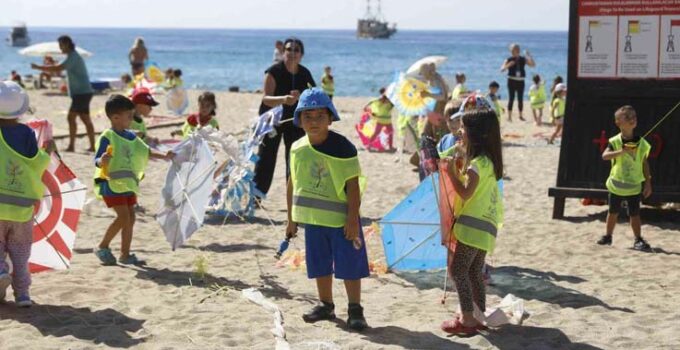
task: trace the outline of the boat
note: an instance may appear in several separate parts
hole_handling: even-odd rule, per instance
[[[380,0],[377,0],[377,10],[372,12],[371,0],[367,0],[366,13],[363,18],[358,20],[357,31],[357,38],[382,39],[387,39],[397,31],[395,23],[389,24],[384,18],[381,12],[381,7]]]
[[[25,24],[19,23],[12,27],[10,33],[7,38],[8,44],[15,47],[23,47],[28,46],[30,42],[30,38],[29,38],[27,29]]]

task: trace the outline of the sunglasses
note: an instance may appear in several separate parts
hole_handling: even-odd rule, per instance
[[[300,53],[301,51],[301,49],[297,47],[294,48],[288,47],[284,49],[286,50],[284,51],[289,52]]]

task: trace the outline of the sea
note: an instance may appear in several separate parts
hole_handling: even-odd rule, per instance
[[[539,74],[549,86],[555,76],[560,75],[566,79],[567,63],[567,31],[430,31],[400,30],[388,40],[357,39],[354,30],[275,30],[203,29],[61,28],[28,27],[32,44],[48,41],[56,41],[57,37],[64,34],[70,35],[79,46],[93,53],[86,61],[91,80],[117,78],[130,70],[127,55],[136,37],[143,37],[149,51],[150,61],[163,69],[171,67],[182,69],[185,86],[196,89],[219,91],[237,87],[242,91],[262,89],[265,69],[272,63],[274,42],[292,36],[301,39],[305,46],[305,54],[301,63],[308,68],[318,84],[325,66],[332,66],[337,96],[375,96],[379,88],[388,85],[400,71],[405,71],[412,63],[425,56],[440,54],[449,58],[437,69],[448,81],[453,82],[456,71],[466,73],[468,89],[486,91],[489,83],[494,80],[501,84],[501,98],[507,94],[505,75],[498,70],[508,53],[509,43],[518,43],[523,51],[528,50],[537,62],[536,68],[528,68],[527,75]],[[41,58],[18,55],[18,48],[0,44],[0,76],[8,75],[12,69],[23,75],[31,73],[30,62],[41,63]],[[9,33],[9,28],[0,28],[3,33]]]

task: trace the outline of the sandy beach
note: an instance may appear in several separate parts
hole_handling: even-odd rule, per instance
[[[102,267],[92,251],[115,215],[100,202],[91,202],[81,216],[71,269],[34,274],[31,295],[36,304],[30,309],[16,309],[12,302],[0,306],[0,349],[81,349],[104,348],[163,349],[274,349],[272,314],[241,296],[242,289],[256,288],[282,311],[287,340],[293,349],[680,349],[680,240],[680,213],[644,207],[642,211],[643,235],[657,251],[651,255],[632,250],[633,234],[622,216],[610,248],[594,244],[605,229],[606,206],[582,206],[577,199],[567,199],[566,220],[551,220],[552,200],[546,192],[555,182],[560,147],[545,143],[553,128],[515,120],[503,123],[505,165],[507,176],[504,187],[505,223],[500,234],[495,255],[486,260],[492,265],[493,286],[488,288],[488,305],[494,306],[509,292],[522,299],[530,315],[521,326],[506,326],[468,338],[449,337],[438,328],[442,320],[451,318],[459,303],[453,292],[442,306],[444,272],[374,274],[363,282],[363,304],[370,329],[360,334],[345,329],[347,303],[342,282],[334,283],[337,321],[306,324],[300,317],[316,301],[316,288],[303,269],[275,266],[274,254],[284,234],[285,209],[283,147],[266,205],[249,222],[210,220],[182,248],[172,252],[154,218],[168,165],[159,161],[151,162],[141,188],[140,202],[147,212],[138,214],[131,250],[147,262],[145,267]],[[404,154],[401,163],[395,162],[395,154],[361,152],[358,157],[369,183],[361,204],[365,227],[378,220],[419,183]],[[245,129],[256,114],[261,95],[219,92],[217,117],[223,130],[236,133]],[[47,96],[42,90],[29,92],[36,116],[53,122],[56,134],[66,134],[67,96]],[[332,127],[360,145],[354,127],[368,98],[334,98],[342,119]],[[62,153],[64,160],[89,188],[94,165],[85,138],[78,138],[75,153]],[[103,109],[107,95],[97,95],[90,106],[97,131],[109,126]],[[377,235],[368,244],[372,261],[384,255]],[[203,280],[194,273],[199,258],[207,262],[207,274]],[[172,127],[150,130],[152,136],[168,138]],[[196,97],[201,91],[191,91],[189,112],[197,109]],[[151,114],[169,115],[160,96],[161,106]],[[305,247],[302,234],[291,249]],[[118,237],[111,245],[116,255],[120,245]],[[58,146],[64,150],[67,141],[59,140]]]

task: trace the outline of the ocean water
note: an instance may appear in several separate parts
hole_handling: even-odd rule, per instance
[[[468,88],[486,90],[490,81],[495,80],[501,84],[501,97],[507,96],[506,79],[498,69],[508,55],[508,45],[512,42],[520,43],[523,52],[527,48],[538,63],[535,68],[528,68],[527,75],[540,74],[549,86],[555,74],[566,78],[567,64],[567,32],[530,32],[400,31],[389,40],[361,40],[356,38],[354,30],[298,30],[132,29],[86,28],[44,28],[28,27],[32,43],[55,40],[59,35],[68,34],[80,46],[95,54],[86,60],[91,79],[118,77],[129,70],[127,55],[135,37],[143,36],[149,50],[150,61],[157,63],[162,68],[170,67],[182,69],[185,86],[198,89],[225,90],[231,86],[238,86],[242,90],[262,89],[264,70],[271,64],[274,40],[295,36],[303,40],[306,52],[302,62],[312,73],[318,84],[325,65],[332,66],[336,82],[336,96],[368,96],[376,94],[378,89],[392,81],[397,71],[404,71],[419,58],[430,55],[443,55],[449,58],[438,70],[452,83],[454,72],[466,73]],[[18,49],[0,44],[0,76],[8,76],[11,70],[18,70],[22,75],[31,73],[30,62],[40,63],[41,59],[18,55]],[[0,28],[4,37],[10,28]]]

